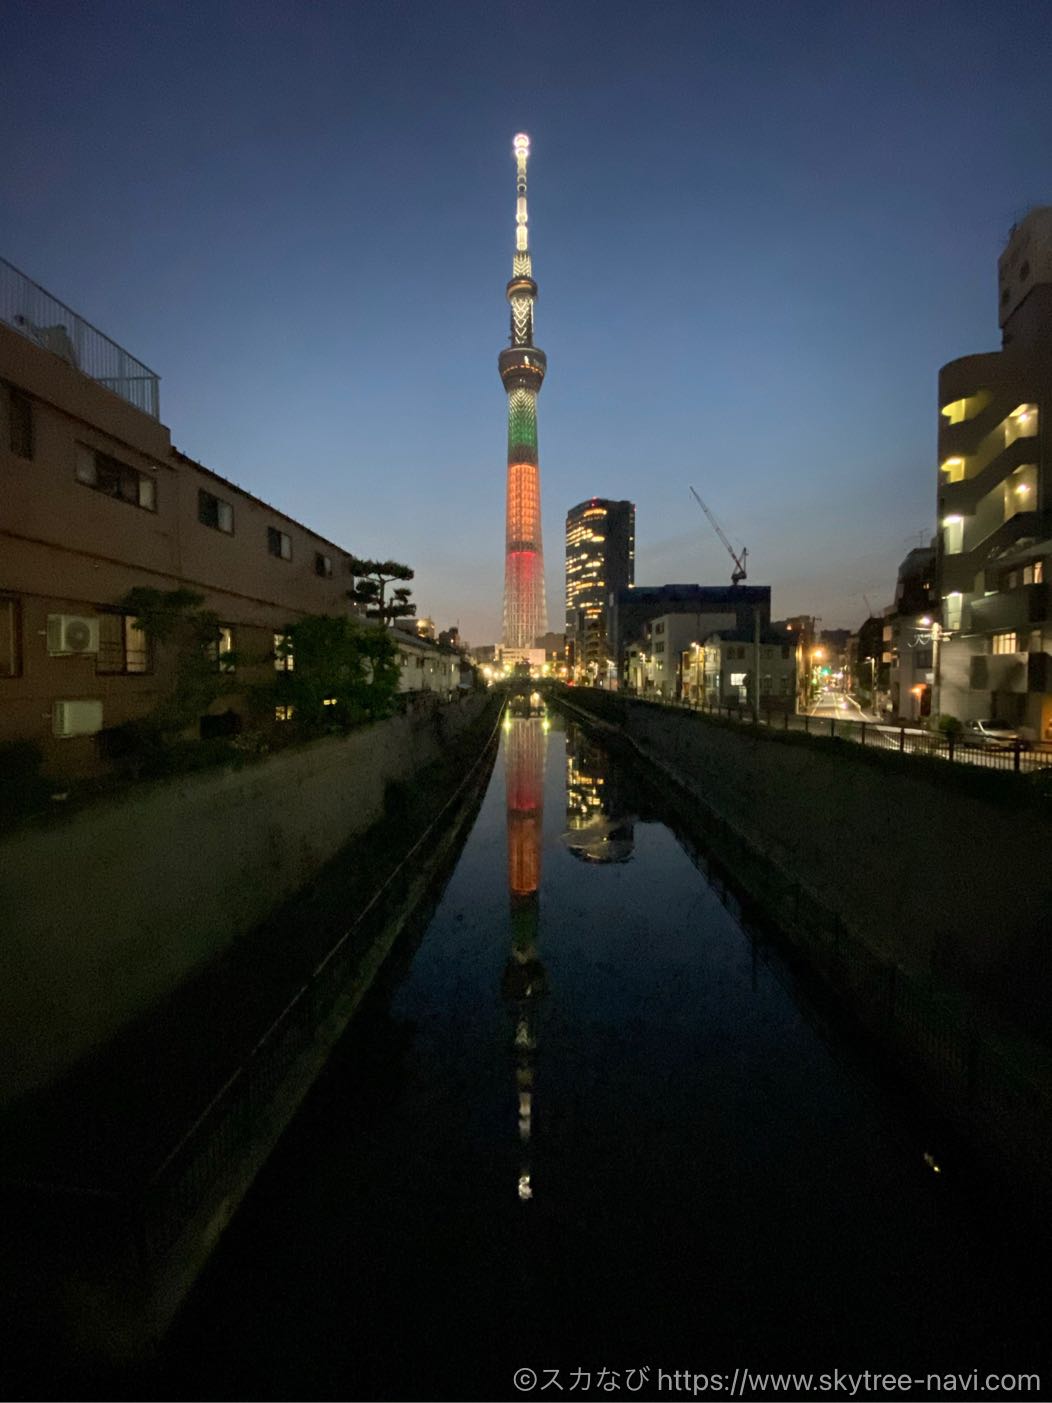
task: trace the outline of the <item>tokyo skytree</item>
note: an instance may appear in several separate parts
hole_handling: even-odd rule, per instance
[[[508,423],[506,553],[502,640],[506,649],[528,649],[547,628],[540,506],[540,484],[537,439],[537,399],[546,371],[546,355],[533,344],[534,304],[538,289],[533,277],[528,237],[527,190],[528,135],[516,134],[512,146],[516,163],[516,240],[512,277],[506,287],[511,313],[510,347],[499,353],[499,372],[508,397]]]

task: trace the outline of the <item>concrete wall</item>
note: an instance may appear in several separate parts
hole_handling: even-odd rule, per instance
[[[365,727],[345,737],[320,740],[242,769],[207,772],[139,788],[61,821],[26,828],[0,841],[0,909],[3,913],[4,980],[0,982],[0,1101],[48,1082],[264,918],[274,906],[306,884],[319,867],[381,815],[387,783],[406,780],[440,755],[446,743],[482,716],[488,698],[476,693]]]
[[[851,746],[797,744],[719,725],[667,708],[576,690],[573,702],[614,719],[620,710],[625,730],[653,757],[667,764],[712,808],[809,889],[874,950],[915,969],[933,969],[1006,1017],[1047,1038],[1049,994],[1052,990],[1052,863],[1052,816],[1038,806],[1013,804],[1010,775],[1004,804],[973,796],[920,763],[871,764]]]

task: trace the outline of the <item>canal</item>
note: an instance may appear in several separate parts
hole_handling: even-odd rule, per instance
[[[981,1190],[962,1172],[939,1130],[874,1073],[852,1041],[817,1011],[773,946],[742,928],[724,894],[662,816],[662,797],[558,712],[506,715],[500,752],[474,828],[423,937],[395,959],[236,1217],[170,1335],[148,1387],[155,1397],[512,1398],[515,1370],[536,1370],[538,1396],[587,1396],[626,1396],[627,1370],[651,1370],[638,1396],[658,1396],[657,1371],[873,1369],[902,1372],[1039,1369],[1049,1301],[1041,1246],[1024,1241],[1025,1206]],[[617,1372],[620,1391],[602,1394],[601,1368]]]

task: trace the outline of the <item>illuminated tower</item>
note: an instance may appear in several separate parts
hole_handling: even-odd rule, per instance
[[[512,700],[505,723],[505,766],[507,801],[508,875],[513,948],[502,977],[502,993],[514,1018],[515,1073],[520,1153],[517,1196],[525,1203],[533,1198],[531,1159],[534,1116],[534,1072],[539,1016],[538,1000],[547,993],[547,974],[537,951],[543,815],[543,790],[548,721],[524,698]]]
[[[540,486],[537,441],[537,399],[546,371],[546,355],[533,345],[533,312],[538,286],[533,279],[527,227],[527,169],[529,137],[519,133],[513,143],[517,169],[516,240],[512,277],[506,288],[511,310],[511,346],[499,353],[499,371],[508,396],[508,426],[506,556],[503,619],[503,642],[505,649],[528,649],[547,628],[540,507]]]

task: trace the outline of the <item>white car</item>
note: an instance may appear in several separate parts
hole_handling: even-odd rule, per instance
[[[964,722],[963,737],[965,744],[994,749],[1013,749],[1021,740],[1020,733],[1016,728],[996,720],[983,719]]]

